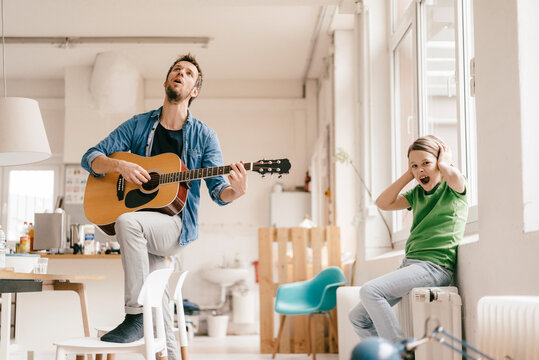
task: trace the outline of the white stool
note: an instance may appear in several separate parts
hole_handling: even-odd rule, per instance
[[[169,278],[173,269],[161,269],[153,272],[149,275],[145,281],[138,298],[138,303],[143,306],[143,319],[144,335],[143,339],[130,343],[125,344],[104,342],[97,338],[90,337],[69,339],[56,344],[57,348],[56,360],[66,360],[66,354],[70,353],[81,354],[94,354],[139,353],[145,356],[146,360],[155,360],[155,353],[159,353],[159,359],[167,359],[167,354],[162,305],[162,297]],[[156,337],[154,338],[153,322],[152,315],[152,308],[155,308],[156,316]]]
[[[173,282],[175,276],[178,276],[178,280],[176,281],[173,299],[177,309],[177,319],[178,327],[174,329],[174,333],[178,335],[178,339],[180,346],[182,360],[188,360],[188,355],[187,351],[188,341],[184,311],[183,306],[182,287],[188,271],[176,272],[171,276],[171,282]],[[97,338],[101,337],[113,329],[113,327],[108,327],[106,328],[96,328],[97,332]],[[115,360],[115,354],[108,353],[106,359],[109,360]],[[96,355],[96,360],[103,360],[102,354]]]

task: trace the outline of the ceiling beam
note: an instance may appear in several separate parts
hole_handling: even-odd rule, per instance
[[[209,5],[212,6],[216,5],[218,6],[222,6],[226,4],[226,6],[316,6],[335,5],[339,5],[342,0],[228,0],[224,4],[223,0],[197,0],[196,3],[197,6],[205,6]],[[188,1],[184,0],[179,3],[183,2],[186,5],[191,5],[195,3],[191,0]]]
[[[39,44],[51,44],[60,47],[71,47],[76,45],[89,44],[169,44],[173,45],[184,44],[207,46],[212,39],[209,37],[174,37],[158,36],[154,37],[142,36],[137,36],[87,37],[12,37],[5,37],[5,44],[30,44],[34,45]]]

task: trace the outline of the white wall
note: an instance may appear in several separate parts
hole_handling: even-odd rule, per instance
[[[94,145],[125,120],[129,119],[133,114],[124,110],[126,106],[122,106],[122,112],[104,112],[97,105],[96,96],[101,98],[113,94],[115,99],[120,96],[114,94],[123,89],[114,89],[108,94],[93,94],[90,90],[90,85],[93,73],[93,68],[88,66],[68,67],[65,72],[65,88],[64,157],[64,163],[80,163],[80,159],[87,149]],[[138,81],[137,99],[126,100],[128,104],[132,102],[137,110],[142,110],[143,102],[142,81]],[[134,85],[130,78],[126,80],[128,85]],[[130,95],[130,91],[124,91],[125,95]]]
[[[348,153],[356,169],[358,165],[358,128],[356,102],[356,76],[355,38],[353,30],[335,30],[334,35],[334,138],[334,151],[341,149]],[[335,171],[334,197],[335,201],[335,225],[339,226],[341,231],[341,245],[342,251],[350,251],[355,252],[356,225],[354,221],[359,213],[358,189],[360,183],[353,167],[349,164],[338,163],[334,163]]]
[[[472,343],[477,343],[476,314],[477,302],[481,296],[509,294],[522,295],[539,295],[539,285],[535,277],[539,270],[537,255],[539,248],[539,233],[524,233],[523,204],[523,182],[528,183],[530,172],[524,171],[522,159],[529,159],[522,154],[528,151],[529,137],[523,135],[523,126],[531,131],[531,117],[537,111],[529,102],[531,98],[537,99],[537,70],[529,72],[530,61],[536,58],[538,43],[533,41],[531,34],[537,33],[538,27],[533,9],[538,7],[530,1],[517,1],[494,2],[486,0],[479,0],[474,3],[476,71],[476,103],[477,111],[479,194],[479,241],[459,249],[459,283],[464,301],[464,315],[466,336]],[[532,76],[529,82],[519,83],[520,78]],[[527,161],[526,165],[537,169],[537,165]],[[517,25],[517,19],[526,19],[523,23]]]

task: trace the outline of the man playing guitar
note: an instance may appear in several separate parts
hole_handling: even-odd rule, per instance
[[[127,152],[146,157],[166,153],[176,153],[189,169],[195,169],[222,166],[223,161],[220,146],[215,132],[205,124],[192,116],[188,108],[201,89],[203,76],[199,64],[190,53],[178,58],[170,68],[164,82],[165,94],[163,107],[147,113],[136,115],[119,126],[104,139],[85,153],[82,159],[82,166],[94,176],[99,177],[109,173],[119,173],[130,183],[140,185],[151,180],[148,171],[138,164],[107,156],[117,152]],[[136,341],[143,337],[142,310],[136,299],[149,272],[166,266],[166,256],[177,254],[181,247],[198,238],[198,210],[200,198],[200,180],[191,181],[183,212],[173,216],[151,211],[128,212],[119,216],[114,227],[120,247],[125,280],[125,320],[113,330],[100,339],[104,341],[120,343]],[[231,164],[227,182],[223,176],[204,178],[211,197],[218,205],[225,205],[245,194],[247,187],[247,174],[242,163]],[[169,295],[167,288],[163,301],[168,357],[173,360],[180,359],[178,348],[172,329],[172,317],[168,307]]]

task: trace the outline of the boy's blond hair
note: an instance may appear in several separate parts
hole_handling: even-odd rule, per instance
[[[407,156],[409,157],[410,152],[417,150],[421,151],[425,151],[429,153],[438,158],[440,150],[441,145],[445,145],[444,141],[437,137],[433,135],[426,135],[415,140],[409,147]]]

